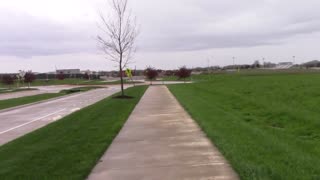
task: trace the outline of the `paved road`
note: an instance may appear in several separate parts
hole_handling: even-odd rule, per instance
[[[117,180],[140,180],[144,179],[161,180],[213,180],[218,179],[231,180],[238,179],[237,175],[217,149],[207,138],[195,122],[184,110],[174,97],[165,86],[150,86],[130,116],[123,128],[99,162],[93,170],[88,178],[90,180],[104,180],[108,179]]]
[[[120,87],[113,86],[109,88],[98,89],[78,94],[76,94],[59,99],[54,100],[26,107],[13,110],[6,112],[0,113],[0,145],[8,142],[34,130],[44,126],[61,118],[69,114],[82,108],[95,103],[119,91]]]
[[[47,93],[57,93],[61,91],[62,90],[67,89],[71,89],[80,86],[66,85],[57,85],[53,86],[43,86],[33,87],[31,88],[36,88],[39,90],[21,91],[22,92],[4,93],[0,94],[0,100],[4,100],[8,99],[17,98],[21,97],[30,96]]]

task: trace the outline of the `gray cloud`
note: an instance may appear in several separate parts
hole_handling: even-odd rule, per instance
[[[133,10],[136,15],[141,26],[141,32],[138,44],[140,51],[154,52],[175,51],[192,51],[216,48],[235,48],[285,44],[287,39],[320,31],[320,15],[317,9],[320,5],[320,1],[316,0],[301,1],[297,0],[226,0],[222,1],[218,0],[163,0],[159,1],[141,0],[131,0],[130,2]],[[51,20],[40,16],[35,17],[22,12],[14,13],[9,10],[0,12],[0,55],[21,56],[57,55],[71,53],[91,53],[96,52],[96,44],[93,38],[97,33],[97,29],[95,25],[96,20],[72,24],[57,22]],[[106,0],[95,0],[95,2],[103,2]]]
[[[281,1],[269,0],[253,1],[249,0],[235,1],[230,0],[224,1],[220,1],[204,0],[200,1],[188,0],[177,0],[172,4],[169,0],[165,0],[160,3],[153,2],[147,3],[152,11],[148,16],[144,16],[138,9],[138,13],[142,18],[142,22],[150,22],[141,25],[146,28],[141,30],[147,35],[142,34],[140,45],[142,49],[153,51],[168,51],[197,50],[215,48],[225,48],[248,47],[286,43],[285,40],[294,36],[307,34],[320,31],[320,16],[317,9],[320,5],[320,2],[315,0],[305,1],[299,1],[285,0]],[[163,4],[167,4],[169,8],[165,10],[154,7]]]
[[[81,26],[70,26],[39,17],[34,17],[24,13],[3,12],[2,10],[0,18],[0,24],[1,28],[0,33],[0,54],[5,55],[20,56],[24,57],[42,55],[48,55],[72,53],[83,52],[93,52],[95,49],[95,44],[91,43],[92,39],[91,32]]]

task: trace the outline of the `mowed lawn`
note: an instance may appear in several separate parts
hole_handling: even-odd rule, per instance
[[[19,89],[15,88],[13,89],[7,89],[5,88],[1,89],[0,87],[0,94],[9,93],[19,92],[24,91],[28,91],[39,90],[35,88],[27,88]]]
[[[32,87],[42,86],[59,85],[113,85],[120,84],[120,80],[116,81],[106,82],[105,80],[97,79],[90,80],[82,79],[68,78],[63,80],[53,79],[48,80],[50,81],[42,80],[36,80],[32,83],[31,84]],[[124,80],[124,83],[127,84],[132,84],[131,80]],[[140,82],[134,82],[137,83],[142,83]],[[3,85],[2,85],[4,87],[8,87]],[[0,86],[1,88],[1,83]]]
[[[35,88],[38,86],[42,86],[61,85],[111,85],[120,84],[120,80],[117,81],[107,82],[105,80],[97,79],[90,80],[84,79],[71,78],[67,78],[63,80],[53,79],[47,80],[49,81],[42,79],[38,79],[31,83],[30,85]],[[10,86],[0,83],[0,88],[8,88],[8,89],[12,88],[16,86],[17,82],[14,83],[14,84]],[[124,80],[124,83],[128,84],[132,84],[131,80]],[[27,86],[26,82],[23,86]],[[137,83],[142,83],[140,82],[134,82]],[[21,86],[23,85],[21,84],[20,84]],[[1,89],[0,90],[1,93]]]
[[[130,88],[126,90],[126,95],[133,96],[133,99],[121,99],[107,98],[97,103],[72,114],[43,128],[37,130],[33,132],[0,147],[0,179],[30,179],[35,180],[54,179],[52,180],[61,179],[69,180],[80,179],[85,179],[118,133],[139,100],[146,90],[146,86],[140,86],[138,87]]]
[[[63,96],[74,93],[89,91],[90,90],[100,88],[100,87],[93,86],[90,86],[86,87],[79,87],[71,89],[65,90],[63,90],[58,93],[47,93],[29,96],[22,97],[9,99],[1,100],[0,101],[0,110],[1,110],[18,106],[29,104],[46,100]]]
[[[217,75],[195,84],[175,85],[170,85],[169,88],[185,108],[199,124],[207,135],[227,158],[242,179],[266,179],[313,180],[320,179],[320,74],[280,75],[255,75]]]

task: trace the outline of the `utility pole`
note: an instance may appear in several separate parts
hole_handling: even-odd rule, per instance
[[[235,64],[235,57],[232,57],[233,61],[233,68],[236,69]]]
[[[295,58],[297,57],[293,56],[293,65],[295,65]]]
[[[211,59],[207,58],[207,70],[209,75],[210,71],[209,68],[210,66],[210,60]]]
[[[194,66],[192,66],[190,80],[191,78],[191,83],[192,81],[192,72],[194,68]]]

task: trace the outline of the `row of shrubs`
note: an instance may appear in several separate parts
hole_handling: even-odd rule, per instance
[[[175,71],[170,71],[170,74],[167,74],[167,71],[165,75],[170,76],[175,76],[179,79],[181,80],[182,78],[185,82],[186,78],[187,78],[191,76],[192,70],[187,68],[184,66]],[[147,79],[151,80],[151,81],[156,79],[159,75],[159,73],[160,71],[155,69],[155,68],[150,67],[145,70],[145,75],[147,78]]]
[[[85,79],[89,79],[89,75],[88,74],[84,74],[80,73],[78,74],[63,74],[63,79],[66,78],[81,79],[81,78]],[[49,79],[47,80],[53,79],[57,79],[58,74],[52,74],[42,73],[38,73],[40,74],[36,74],[36,78],[39,79]],[[99,75],[91,74],[90,77],[90,79],[100,79],[100,76]]]
[[[13,75],[7,74],[2,76],[1,79],[2,84],[8,85],[8,86],[12,85],[16,82],[19,83],[21,82],[28,83],[29,88],[31,83],[37,79],[37,75],[30,71],[29,71],[25,73],[23,77],[18,77],[17,75]],[[177,76],[178,80],[179,79],[187,80],[185,79],[191,76],[191,74],[192,70],[187,68],[184,66],[175,71],[167,71],[165,75],[170,76]],[[145,71],[144,73],[147,79],[153,81],[151,80],[155,80],[158,76],[162,72],[152,67],[148,67]],[[54,75],[56,79],[60,80],[64,80],[66,78],[66,74],[61,73],[60,74]],[[78,79],[79,77],[85,79],[97,79],[88,74],[83,74],[81,77],[77,75]]]
[[[36,78],[35,74],[30,71],[29,71],[25,73],[23,77],[19,77],[21,76],[7,74],[2,76],[1,78],[1,82],[6,85],[10,85],[14,84],[15,81],[20,82],[28,83],[28,87],[30,87],[30,83],[32,83]]]

